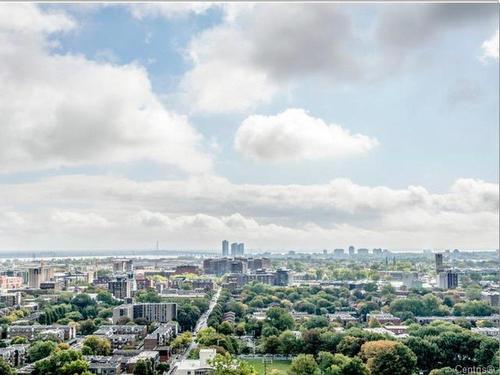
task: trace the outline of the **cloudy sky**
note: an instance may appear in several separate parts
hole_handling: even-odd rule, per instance
[[[248,248],[269,250],[334,248],[348,246],[399,249],[493,249],[498,246],[499,32],[497,4],[257,4],[172,3],[115,5],[0,4],[0,251],[50,249],[145,249],[154,247],[157,239],[165,249],[217,249],[222,239],[245,242]]]

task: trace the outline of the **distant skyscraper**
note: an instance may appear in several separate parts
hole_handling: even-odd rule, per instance
[[[348,249],[349,255],[353,255],[355,254],[355,250],[354,246],[350,245]]]
[[[233,257],[238,255],[238,243],[232,243],[231,246],[231,256],[233,256]]]
[[[343,256],[344,254],[344,249],[338,248],[336,249],[334,249],[334,255],[337,256]]]
[[[369,255],[369,250],[366,248],[359,248],[357,252],[359,256],[360,255]]]
[[[244,243],[239,243],[237,249],[237,255],[239,256],[243,256],[244,254]]]
[[[227,240],[223,240],[222,243],[222,256],[227,257],[229,254],[229,244]]]
[[[439,288],[446,289],[453,289],[458,287],[458,273],[450,271],[446,271],[442,272],[439,272],[437,277],[437,281]]]
[[[444,270],[443,263],[443,255],[442,253],[439,253],[435,254],[435,263],[436,273],[438,273],[438,274]]]

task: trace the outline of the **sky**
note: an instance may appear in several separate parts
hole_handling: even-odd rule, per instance
[[[0,3],[0,252],[14,250],[151,249],[159,242],[162,249],[218,249],[222,240],[245,243],[248,250],[312,250],[354,247],[380,247],[395,250],[444,249],[497,249],[499,238],[499,44],[498,4],[197,3],[85,4]]]

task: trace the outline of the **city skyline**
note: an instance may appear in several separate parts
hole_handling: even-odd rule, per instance
[[[3,114],[0,130],[0,253],[14,250],[149,249],[158,241],[166,249],[219,249],[225,237],[245,244],[245,250],[300,251],[355,247],[397,250],[446,249],[497,249],[499,239],[498,146],[499,99],[498,76],[498,4],[246,4],[226,3],[103,4],[23,4],[0,4],[0,39],[5,47],[0,52],[0,108]]]

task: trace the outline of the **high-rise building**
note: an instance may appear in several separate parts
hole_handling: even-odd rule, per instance
[[[42,260],[39,267],[30,267],[28,270],[28,286],[31,288],[36,288],[36,289],[40,287],[40,283],[52,280],[54,276],[54,271],[52,267],[46,265]]]
[[[366,248],[360,248],[357,250],[357,254],[360,255],[369,255],[369,250]]]
[[[117,324],[120,319],[126,317],[132,320],[142,318],[149,322],[154,322],[165,323],[177,319],[177,303],[137,303],[135,304],[127,304],[118,306],[113,309],[113,324]]]
[[[116,298],[121,300],[132,297],[133,285],[133,279],[126,276],[117,276],[116,279],[108,282],[108,291]]]
[[[458,273],[448,270],[449,271],[445,271],[438,273],[437,278],[438,287],[442,289],[453,289],[458,287]]]
[[[244,254],[244,243],[239,243],[237,247],[237,255],[239,256],[243,256]]]
[[[275,275],[276,273],[275,281],[276,285],[281,286],[286,286],[290,285],[293,281],[292,271],[289,269],[283,268],[279,268],[280,269],[277,269]]]
[[[351,245],[351,247],[350,245],[348,249],[349,255],[353,256],[351,255],[355,255],[355,247]]]
[[[229,254],[229,244],[227,240],[223,240],[222,243],[222,256],[227,257]]]
[[[344,249],[338,248],[336,249],[334,249],[334,255],[337,256],[343,256],[344,254]]]
[[[113,271],[116,273],[129,272],[133,271],[133,260],[131,259],[117,259],[113,260]]]
[[[435,256],[435,265],[436,273],[438,273],[438,274],[444,270],[443,261],[443,254],[441,253],[436,253]]]
[[[233,257],[238,255],[238,243],[232,243],[231,246],[231,256],[233,256]]]

